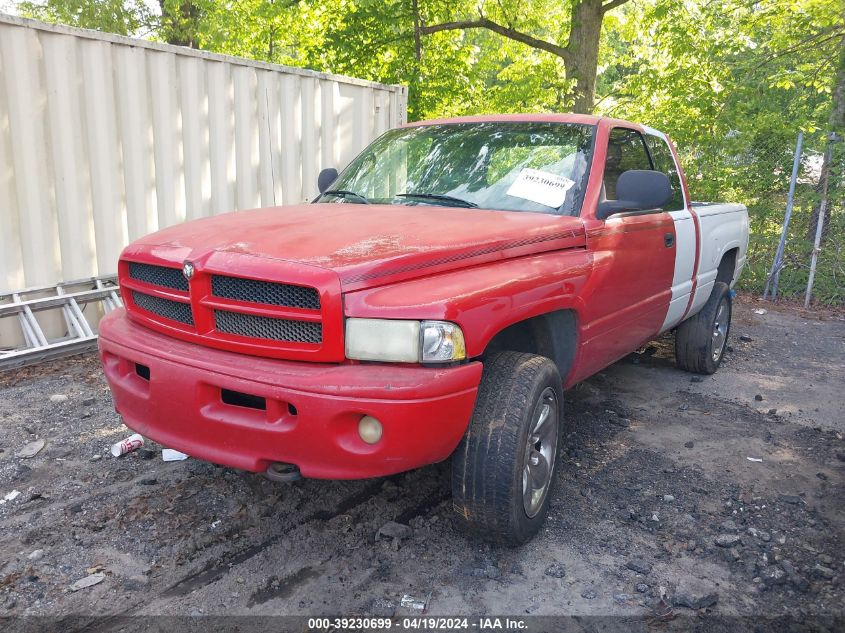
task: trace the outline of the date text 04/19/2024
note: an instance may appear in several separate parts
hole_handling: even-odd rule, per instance
[[[399,619],[354,617],[342,618],[310,618],[308,622],[308,630],[313,632],[355,630],[384,631],[393,629],[401,630],[447,631],[454,630],[467,630],[490,631],[494,630],[511,631],[525,630],[527,626],[524,620],[518,618],[502,617],[477,617],[477,618],[422,616],[418,617],[406,617]]]

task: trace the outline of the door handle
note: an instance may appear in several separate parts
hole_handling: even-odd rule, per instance
[[[664,244],[667,248],[671,248],[674,244],[675,238],[673,233],[665,233],[664,236]]]

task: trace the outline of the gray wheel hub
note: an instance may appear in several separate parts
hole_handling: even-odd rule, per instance
[[[727,301],[724,297],[719,304],[714,322],[712,338],[713,343],[712,348],[712,355],[713,361],[718,362],[725,344],[729,322],[729,310]]]
[[[537,515],[547,495],[550,485],[556,457],[559,432],[559,409],[558,400],[553,388],[547,387],[542,393],[533,411],[524,454],[522,478],[523,490],[523,504],[526,515],[531,518]]]

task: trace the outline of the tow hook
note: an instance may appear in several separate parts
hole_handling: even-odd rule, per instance
[[[264,474],[268,479],[275,482],[284,483],[292,482],[301,479],[301,474],[297,465],[279,462],[276,462],[269,465]]]

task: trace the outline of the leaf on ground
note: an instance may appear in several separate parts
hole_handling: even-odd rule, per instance
[[[71,585],[69,589],[73,592],[96,585],[103,581],[105,578],[105,573],[101,572],[89,575],[77,581]]]

